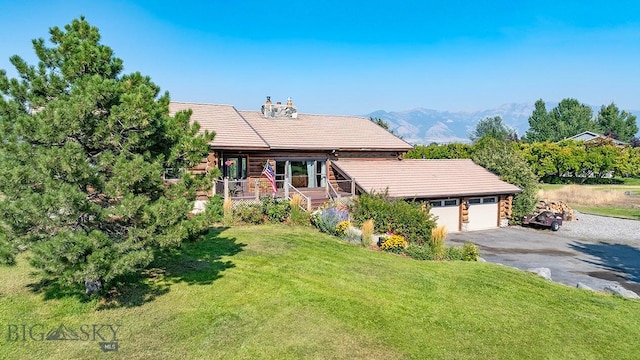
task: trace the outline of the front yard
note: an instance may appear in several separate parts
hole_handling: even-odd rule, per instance
[[[3,325],[0,358],[22,359],[33,358],[66,359],[78,358],[179,359],[219,358],[230,359],[327,359],[425,359],[494,359],[550,358],[573,359],[634,358],[640,351],[640,302],[575,289],[543,280],[532,274],[488,263],[421,261],[351,245],[307,227],[264,225],[214,229],[201,242],[184,244],[183,252],[165,253],[146,275],[107,302],[85,301],[52,291],[41,294],[34,285],[23,255],[15,267],[0,267],[0,321]],[[71,329],[79,329],[84,324],[115,324],[120,326],[117,335],[118,353],[103,353],[97,341],[35,341],[31,339],[11,341],[17,332],[10,332],[9,325],[39,323],[43,329],[57,328],[62,324]]]

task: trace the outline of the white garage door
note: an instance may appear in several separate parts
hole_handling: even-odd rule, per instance
[[[498,204],[497,197],[483,197],[481,198],[473,198],[469,199],[469,210],[468,214],[469,218],[468,231],[479,230],[498,228]]]
[[[436,221],[438,226],[443,225],[445,226],[448,233],[452,233],[459,232],[459,199],[447,199],[445,200],[436,200],[430,201],[431,206],[430,213],[438,217]]]

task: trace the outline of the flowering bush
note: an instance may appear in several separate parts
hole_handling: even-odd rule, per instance
[[[330,208],[315,211],[312,215],[312,221],[315,226],[321,231],[333,235],[337,235],[337,226],[340,222],[348,220],[348,212],[346,207],[328,207]]]
[[[402,253],[408,244],[404,237],[400,235],[392,234],[382,242],[381,247],[382,250],[391,252],[396,253]]]
[[[422,245],[428,242],[431,236],[431,231],[436,225],[434,218],[423,208],[421,203],[389,198],[388,193],[381,193],[363,194],[358,197],[351,206],[351,215],[353,222],[359,225],[370,219],[374,220],[375,231],[380,232],[392,230],[396,233],[405,237],[408,242],[418,245]]]
[[[336,232],[339,236],[343,236],[346,234],[347,230],[347,228],[351,225],[350,221],[346,220],[343,220],[336,225]]]
[[[477,246],[475,244],[468,242],[466,242],[461,248],[461,249],[463,256],[462,256],[464,261],[478,261],[480,256],[479,250]]]

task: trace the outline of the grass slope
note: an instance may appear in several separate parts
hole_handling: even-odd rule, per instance
[[[73,297],[59,297],[59,293],[37,290],[23,256],[16,267],[0,267],[0,323],[4,328],[0,341],[0,359],[72,359],[76,358],[179,359],[221,358],[228,359],[425,359],[497,359],[550,358],[573,359],[634,358],[640,351],[640,302],[574,289],[542,280],[534,275],[487,263],[443,262],[420,262],[347,244],[309,228],[271,225],[214,230],[200,242],[185,244],[183,251],[164,254],[158,261],[158,266],[109,302],[83,301]],[[102,353],[97,341],[10,341],[7,325],[43,323],[43,329],[57,328],[60,324],[76,329],[83,324],[118,324],[118,353]]]

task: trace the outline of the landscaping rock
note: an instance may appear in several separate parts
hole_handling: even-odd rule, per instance
[[[594,289],[587,285],[581,282],[578,282],[576,286],[576,288],[581,289],[592,291],[594,291]]]
[[[543,278],[547,280],[552,280],[551,275],[551,270],[548,268],[542,267],[540,268],[531,268],[527,269],[527,271],[532,272]]]
[[[603,290],[610,293],[621,296],[625,298],[636,299],[640,299],[640,295],[639,297],[635,292],[628,290],[621,286],[617,284],[616,284],[605,286]]]
[[[86,294],[91,294],[99,292],[102,288],[102,282],[99,280],[93,280],[85,279],[84,284],[85,282],[85,290]]]

